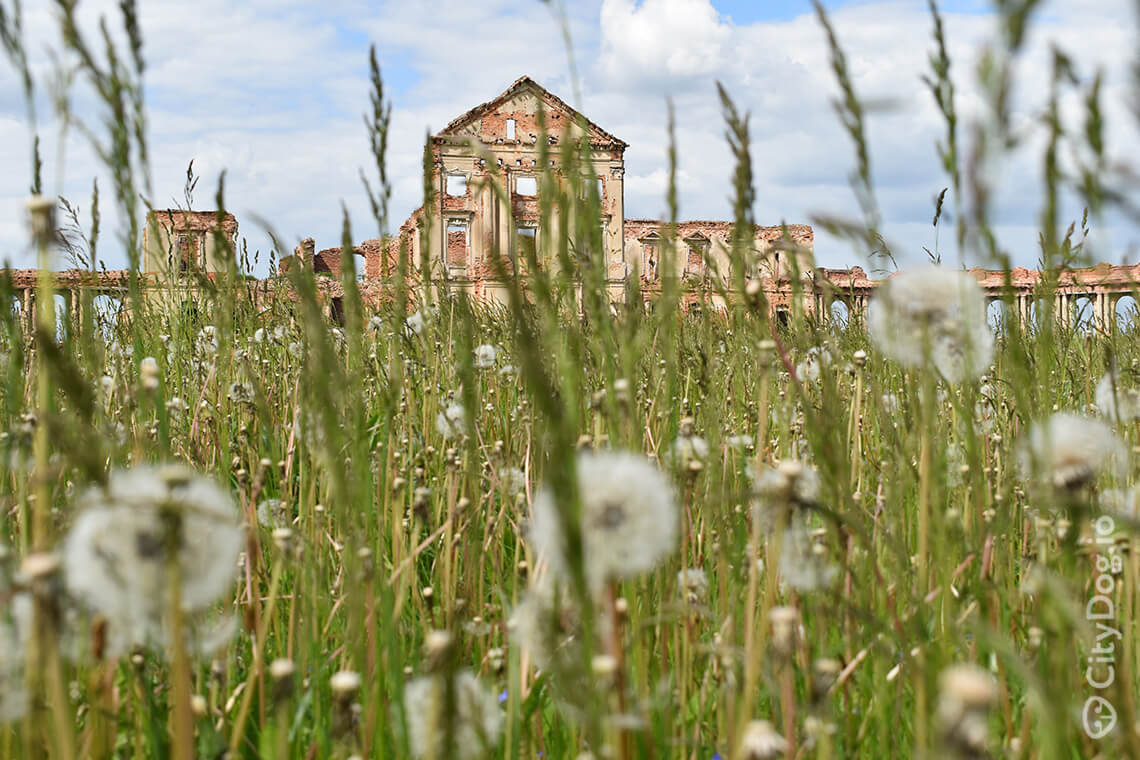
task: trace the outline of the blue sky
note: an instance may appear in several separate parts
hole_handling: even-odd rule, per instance
[[[419,159],[423,136],[474,105],[493,97],[522,74],[529,74],[627,142],[626,204],[629,217],[662,214],[665,183],[665,98],[671,96],[677,111],[682,215],[688,218],[726,218],[731,168],[714,82],[722,81],[751,119],[759,223],[808,222],[818,213],[852,215],[858,210],[846,180],[853,166],[852,147],[830,108],[836,91],[823,38],[810,3],[803,0],[566,0],[582,99],[576,98],[557,21],[548,4],[532,0],[336,0],[317,5],[301,0],[201,0],[194,4],[139,0],[146,47],[153,202],[161,207],[181,198],[185,167],[192,158],[201,176],[196,205],[209,208],[220,171],[226,170],[228,207],[236,213],[251,249],[268,250],[269,240],[253,221],[254,214],[269,220],[287,245],[312,235],[320,248],[338,244],[342,203],[350,210],[358,240],[377,234],[357,173],[371,164],[361,116],[368,106],[367,47],[376,44],[394,108],[389,165],[394,180],[393,227],[420,203]],[[926,72],[931,24],[924,0],[827,1],[860,96],[892,107],[868,118],[874,176],[886,235],[903,264],[921,260],[935,240],[930,223],[934,195],[947,184],[933,149],[944,128],[919,76]],[[1059,0],[1046,4],[1020,64],[1014,119],[1026,136],[1026,147],[992,170],[1001,241],[1019,263],[1033,264],[1040,197],[1039,112],[1047,89],[1049,45],[1060,44],[1074,56],[1084,76],[1105,65],[1111,154],[1127,161],[1140,152],[1128,101],[1136,91],[1126,72],[1139,47],[1130,0]],[[47,188],[87,207],[92,177],[100,176],[105,199],[111,183],[74,129],[63,142],[47,91],[55,73],[49,50],[60,46],[49,3],[26,4],[28,41],[36,70]],[[0,164],[11,170],[0,174],[0,255],[20,266],[31,263],[21,212],[30,177],[29,136],[15,75],[0,64]],[[981,101],[972,74],[981,46],[992,37],[995,19],[984,2],[943,2],[964,126],[979,116]],[[1137,228],[1111,216],[1100,225],[1095,256],[1104,260],[1136,259]],[[831,267],[861,263],[859,252],[817,229],[817,262]],[[101,249],[110,268],[123,265],[112,207],[104,199],[105,232]],[[98,129],[101,113],[81,81],[70,91],[76,114]],[[101,13],[115,18],[115,0],[84,0],[84,24],[92,32]],[[1075,96],[1064,104],[1070,126],[1080,126]],[[1068,203],[1067,214],[1078,216],[1079,205]]]

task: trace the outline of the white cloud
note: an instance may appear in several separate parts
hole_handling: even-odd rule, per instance
[[[707,0],[645,0],[639,5],[633,0],[603,0],[600,16],[602,35],[602,67],[608,77],[634,87],[667,82],[676,87],[681,81],[691,81],[714,74],[724,66],[725,48],[733,32]]]
[[[743,25],[719,14],[708,0],[586,0],[567,4],[581,94],[578,102],[560,27],[547,4],[509,0],[425,0],[421,2],[346,0],[315,7],[303,2],[205,0],[195,5],[143,1],[154,201],[163,206],[180,196],[186,164],[192,157],[203,178],[196,193],[200,207],[210,207],[219,171],[227,169],[227,197],[253,247],[267,247],[249,212],[273,221],[287,244],[312,234],[321,248],[339,242],[342,198],[350,210],[358,239],[376,234],[357,174],[361,166],[374,176],[361,116],[368,107],[367,46],[375,41],[394,104],[388,166],[394,182],[393,227],[420,203],[422,145],[425,134],[500,91],[527,73],[627,142],[626,209],[629,216],[655,216],[663,211],[666,172],[665,96],[675,103],[682,215],[689,218],[729,217],[732,166],[714,81],[723,81],[740,108],[750,112],[757,220],[762,223],[807,222],[812,212],[857,213],[846,179],[854,164],[852,146],[830,107],[837,92],[823,35],[814,16]],[[842,7],[831,15],[858,91],[865,100],[889,103],[891,109],[869,113],[867,125],[884,231],[904,260],[920,260],[935,238],[930,225],[934,196],[946,183],[933,148],[945,128],[920,75],[928,70],[931,22],[920,3],[875,0]],[[1130,161],[1140,150],[1127,99],[1135,89],[1126,76],[1137,33],[1126,0],[1053,1],[1044,7],[1017,68],[1014,123],[1035,126],[1048,91],[1051,41],[1072,53],[1085,77],[1100,63],[1109,71],[1103,90],[1112,156]],[[0,163],[10,170],[0,176],[0,255],[30,264],[22,226],[23,202],[30,179],[29,142],[16,78],[6,64],[0,67]],[[1039,202],[1041,129],[1033,127],[1024,146],[993,171],[999,183],[994,210],[1003,241],[1019,263],[1033,264]],[[964,150],[968,145],[968,124],[982,114],[983,101],[973,79],[980,45],[994,34],[992,15],[946,14]],[[86,206],[92,177],[99,175],[105,216],[110,209],[110,181],[82,140],[72,135],[61,171],[47,98],[39,102],[47,186]],[[58,38],[51,10],[39,5],[27,13],[31,47],[41,84],[51,67],[44,48]],[[1112,260],[1140,238],[1135,227],[1110,216],[1102,257]],[[817,259],[828,266],[859,263],[849,245],[817,233]],[[82,3],[85,29],[93,30],[99,12],[115,17],[114,0]],[[110,267],[122,264],[111,215],[101,250]],[[100,114],[88,89],[76,89],[76,111],[96,125]],[[1066,125],[1079,130],[1079,104],[1070,96],[1065,107]],[[950,259],[953,234],[946,228],[939,241]],[[1065,213],[1078,216],[1080,208],[1069,198]]]

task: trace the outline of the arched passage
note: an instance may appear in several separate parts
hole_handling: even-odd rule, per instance
[[[56,340],[60,342],[68,331],[69,320],[71,312],[70,295],[57,292],[53,294]]]
[[[1045,312],[1045,302],[1039,298],[1031,298],[1028,303],[1027,312],[1027,323],[1026,328],[1028,332],[1035,334],[1040,332],[1042,319]]]
[[[987,315],[987,322],[993,332],[1000,332],[1008,329],[1012,311],[1008,303],[1000,299],[993,299],[988,302],[986,311]]]
[[[1094,298],[1085,294],[1075,297],[1071,307],[1071,324],[1074,330],[1079,333],[1088,333],[1096,328],[1096,310]]]
[[[1138,312],[1138,305],[1135,297],[1128,294],[1120,296],[1116,301],[1114,309],[1117,328],[1123,332],[1132,332],[1140,323],[1140,312]]]
[[[100,333],[106,341],[111,341],[122,309],[122,302],[120,298],[106,294],[95,295],[92,301],[92,316],[95,330]]]
[[[830,325],[834,328],[840,330],[845,330],[848,326],[850,322],[850,307],[846,302],[840,299],[834,299],[829,306]]]

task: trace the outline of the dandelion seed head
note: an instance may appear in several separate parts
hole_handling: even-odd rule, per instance
[[[960,664],[945,669],[939,676],[939,691],[936,709],[936,717],[943,741],[952,748],[969,757],[981,756],[985,753],[989,738],[988,712],[998,699],[998,687],[992,675],[978,665]]]
[[[24,717],[30,704],[25,682],[25,666],[32,625],[33,603],[31,595],[27,593],[11,594],[8,601],[0,611],[0,724],[17,721]]]
[[[139,368],[140,382],[141,386],[147,390],[156,390],[159,384],[159,368],[156,359],[148,356],[141,360]]]
[[[346,670],[342,670],[334,674],[330,679],[329,684],[333,697],[339,701],[349,700],[353,699],[359,690],[362,684],[362,678],[358,672]]]
[[[820,479],[815,469],[797,460],[784,460],[776,467],[763,467],[756,476],[753,485],[753,517],[765,531],[773,531],[795,513],[813,508],[820,503]]]
[[[1104,513],[1134,520],[1140,519],[1140,486],[1129,489],[1107,489],[1099,494],[1099,505]]]
[[[796,367],[796,376],[802,382],[809,382],[814,383],[820,379],[823,369],[830,367],[833,361],[832,351],[823,346],[815,346],[808,349],[803,360]]]
[[[526,478],[524,473],[520,468],[514,467],[506,467],[498,469],[497,476],[502,487],[508,494],[518,494],[525,490],[526,486]]]
[[[702,568],[686,568],[679,571],[677,575],[677,582],[683,596],[689,603],[696,604],[703,600],[708,591],[709,584],[707,575]]]
[[[754,440],[752,436],[747,434],[737,434],[728,437],[725,441],[727,447],[733,449],[742,449],[746,450],[754,447]]]
[[[177,565],[180,601],[184,612],[191,614],[206,612],[230,587],[236,574],[237,559],[243,547],[244,537],[235,507],[228,494],[210,480],[181,467],[146,467],[112,472],[105,488],[93,488],[80,499],[81,511],[65,541],[63,552],[64,581],[69,593],[94,612],[104,615],[120,648],[165,643],[165,624],[171,602],[171,562]]]
[[[680,435],[673,441],[667,453],[666,458],[670,465],[682,469],[693,469],[693,463],[703,464],[709,453],[709,445],[703,437],[695,434],[692,418],[687,418],[682,422]]]
[[[789,587],[803,593],[811,592],[830,587],[838,577],[838,568],[829,562],[825,547],[815,542],[812,535],[797,517],[783,533],[779,565],[780,577]]]
[[[405,320],[405,331],[411,334],[418,335],[422,333],[425,323],[423,315],[419,310],[410,315]]]
[[[934,266],[925,266],[901,272],[877,288],[867,313],[867,326],[871,340],[880,351],[905,366],[918,368],[931,367],[949,382],[956,383],[979,377],[987,368],[993,356],[994,340],[986,320],[986,309],[984,296],[976,280],[966,272]]]
[[[678,534],[678,509],[673,491],[666,477],[643,456],[625,452],[604,451],[596,453],[581,452],[577,460],[577,471],[584,564],[591,586],[598,589],[607,579],[631,577],[652,569],[675,548]],[[544,488],[535,501],[529,537],[535,549],[549,560],[552,570],[561,577],[565,577],[569,567],[558,505],[550,488]]]
[[[752,720],[747,725],[742,736],[739,751],[736,755],[745,760],[776,760],[784,757],[788,747],[787,742],[783,736],[778,733],[769,721],[763,720]]]
[[[199,332],[196,337],[195,347],[198,353],[210,355],[216,354],[219,347],[216,328],[212,325],[205,325]]]
[[[452,401],[438,413],[435,423],[436,430],[445,441],[463,435],[467,432],[465,408],[457,401]]]
[[[1119,423],[1140,419],[1140,389],[1133,387],[1126,387],[1120,374],[1113,369],[1104,375],[1098,383],[1095,392],[1095,404],[1100,413],[1110,420]]]
[[[478,369],[488,369],[494,366],[497,354],[494,346],[486,343],[475,348],[474,353],[474,367]]]
[[[1108,424],[1103,421],[1068,412],[1058,412],[1043,422],[1034,423],[1022,444],[1020,454],[1021,467],[1026,476],[1059,488],[1076,488],[1093,481],[1100,473],[1121,474],[1127,462],[1127,447],[1116,435]]]
[[[464,670],[454,674],[451,685],[454,696],[454,712],[447,714],[446,696],[447,684],[443,676],[427,676],[415,679],[405,686],[404,703],[412,754],[418,758],[454,757],[460,760],[474,760],[487,756],[498,743],[503,717],[495,695],[484,688],[475,675]],[[451,747],[445,746],[449,726],[451,733]]]

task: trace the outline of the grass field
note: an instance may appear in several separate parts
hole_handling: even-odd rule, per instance
[[[595,286],[599,268],[555,245],[562,274],[534,265],[527,285],[513,279],[507,307],[480,307],[446,291],[405,288],[418,261],[392,273],[393,302],[378,311],[362,305],[349,259],[343,325],[324,317],[311,274],[298,272],[270,298],[255,299],[238,251],[214,285],[160,300],[135,292],[130,312],[111,319],[93,300],[58,324],[50,296],[29,334],[14,311],[0,312],[0,498],[6,508],[0,534],[0,758],[330,757],[529,758],[1140,757],[1136,707],[1140,565],[1136,480],[1140,426],[1140,352],[1131,320],[1104,334],[1056,322],[1048,276],[1036,323],[989,326],[979,291],[949,264],[906,272],[878,294],[871,312],[838,326],[803,315],[776,327],[755,292],[725,284],[729,309],[683,313],[677,281],[647,308],[609,304]],[[104,136],[117,182],[110,195],[134,224],[125,246],[136,267],[145,153],[134,130],[145,112],[133,95],[141,53],[126,50],[111,69],[83,68],[103,89],[113,120]],[[1004,265],[984,207],[956,216],[958,240],[991,264]],[[750,223],[747,129],[725,93],[727,128],[735,136],[737,221]],[[1050,273],[1083,255],[1053,215],[1042,228],[1042,263]],[[859,254],[875,242],[875,216],[869,169],[854,176],[867,218],[843,225]],[[571,188],[544,196],[546,208],[575,206],[581,240],[596,230],[597,198]],[[832,52],[856,146],[863,144],[861,115],[837,41]],[[51,261],[50,204],[32,207],[33,240]],[[376,70],[371,135],[383,168],[384,93]],[[999,151],[1003,125],[995,90],[993,120],[978,149]],[[951,153],[950,204],[973,170]],[[1017,53],[1018,9],[1006,9],[1008,54]],[[1096,183],[1081,185],[1094,212],[1112,196]],[[375,205],[383,227],[388,187],[381,167]],[[935,95],[953,86],[934,62]],[[64,37],[82,62],[86,41]],[[951,112],[946,150],[957,151]],[[1057,134],[1056,145],[1093,137]]]

